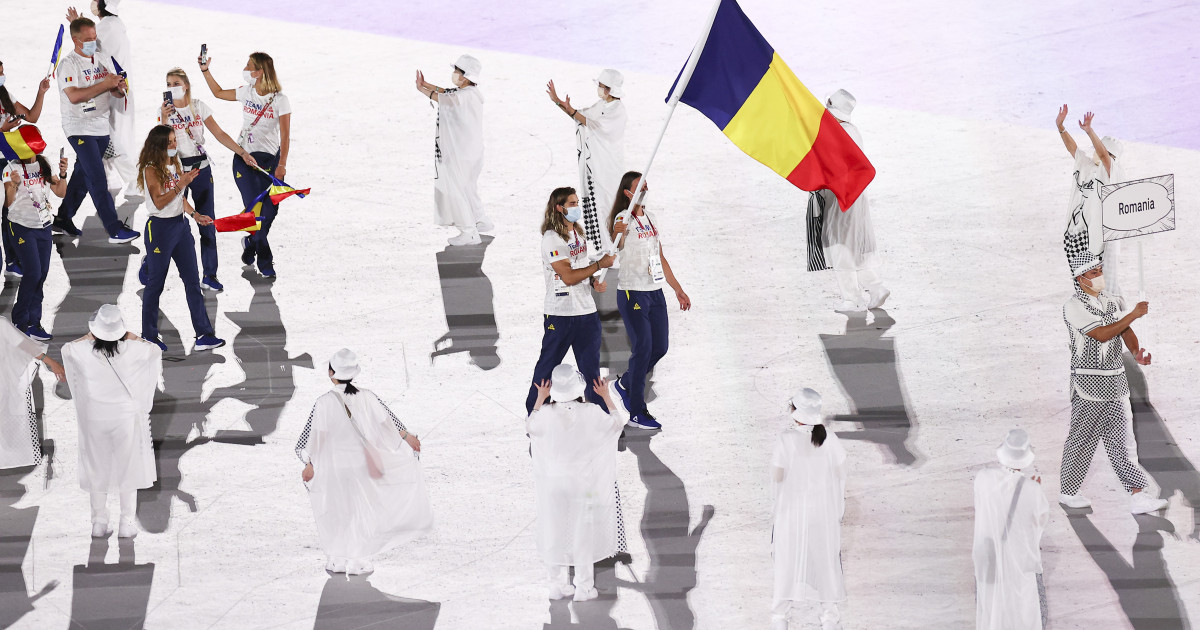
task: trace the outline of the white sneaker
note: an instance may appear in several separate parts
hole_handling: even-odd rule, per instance
[[[472,230],[471,232],[461,231],[459,235],[452,237],[448,240],[449,245],[456,246],[477,245],[482,243],[481,238],[476,230]]]
[[[889,290],[881,285],[867,290],[869,297],[867,308],[870,309],[874,309],[881,308],[890,295],[890,290]]]
[[[122,517],[120,521],[118,533],[119,538],[131,539],[137,536],[139,531],[133,517]]]
[[[1152,513],[1164,509],[1168,506],[1168,500],[1150,496],[1149,493],[1144,490],[1133,494],[1131,498],[1130,510],[1133,515]]]
[[[360,575],[374,572],[373,564],[366,560],[351,560],[346,563],[345,573],[348,575]]]
[[[570,597],[575,593],[575,589],[573,585],[568,584],[564,585],[554,585],[549,588],[549,599],[554,600],[558,600]]]
[[[326,571],[334,573],[345,573],[347,561],[343,558],[330,558],[327,562],[325,569]]]
[[[598,597],[598,591],[594,588],[589,588],[587,589],[575,589],[573,600],[577,602],[587,601],[595,599]]]
[[[1074,495],[1060,494],[1059,503],[1067,507],[1078,509],[1091,507],[1091,503],[1089,499],[1080,495]]]
[[[862,305],[851,300],[843,300],[835,310],[838,312],[856,312],[865,310]]]
[[[91,536],[94,538],[106,538],[112,531],[106,522],[94,522],[92,528]]]
[[[476,231],[480,233],[487,232],[494,230],[494,223],[487,219],[483,219],[476,223]]]

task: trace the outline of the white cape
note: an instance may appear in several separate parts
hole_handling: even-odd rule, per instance
[[[134,97],[132,89],[123,99],[112,99],[112,106],[110,110],[110,140],[114,145],[117,156],[110,161],[127,187],[136,182],[136,162],[142,146],[135,128],[135,116]],[[109,16],[100,19],[96,25],[100,54],[110,60],[115,59],[128,74],[131,87],[139,80],[144,81],[148,78],[136,74],[133,69],[133,56],[125,24],[119,17]],[[116,187],[113,182],[109,182],[110,190]],[[108,67],[115,70],[110,61]]]
[[[1049,507],[1040,485],[1018,473],[989,467],[977,473],[974,484],[975,520],[973,552],[977,593],[977,630],[1038,630],[1042,628],[1040,604],[1036,575],[1042,572],[1040,544],[1042,534],[1049,517]]]
[[[432,529],[432,512],[419,461],[411,448],[401,437],[386,406],[369,390],[360,389],[355,395],[345,395],[343,385],[317,399],[310,418],[307,451],[314,470],[309,496],[322,548],[329,557],[362,559],[414,540]],[[377,479],[371,477],[362,438],[379,453],[384,475]],[[337,395],[342,396],[363,436],[359,436]]]
[[[32,340],[20,332],[5,317],[0,317],[0,469],[28,466],[38,463],[41,458],[39,435],[33,408],[30,387],[38,365],[33,359],[46,351],[46,345]]]
[[[576,124],[578,159],[580,178],[579,198],[586,211],[589,203],[594,204],[596,215],[601,248],[607,250],[611,245],[611,239],[605,226],[613,205],[621,179],[626,171],[624,157],[624,135],[627,122],[626,110],[621,100],[615,100],[609,103],[599,99],[594,105],[580,110],[587,120],[587,125]],[[587,236],[589,244],[596,242],[590,230]]]
[[[549,565],[586,565],[612,556],[616,553],[617,533],[615,495],[617,442],[625,422],[619,413],[609,414],[594,403],[567,402],[546,404],[530,414],[525,425],[531,442],[536,492],[537,523],[535,537],[543,561]]]
[[[157,479],[151,438],[149,414],[153,404],[154,394],[162,374],[162,352],[156,345],[142,340],[121,341],[117,354],[111,359],[93,349],[93,341],[86,337],[62,346],[63,361],[77,416],[79,431],[79,482],[82,489],[89,492],[126,492],[151,486]]]
[[[484,150],[483,137],[483,97],[477,86],[447,91],[439,95],[437,131],[435,141],[435,217],[437,225],[452,225],[461,228],[473,228],[485,215],[482,202],[478,192],[478,180],[482,171]]]
[[[793,424],[779,434],[771,461],[774,504],[772,537],[775,575],[773,609],[786,602],[840,602],[846,599],[840,559],[841,540],[840,527],[845,505],[846,453],[836,434],[830,429],[822,446],[816,447],[811,442],[812,427]]]
[[[848,210],[842,212],[836,199],[829,190],[821,190],[826,200],[822,234],[822,243],[825,249],[825,260],[834,270],[863,270],[877,267],[877,248],[875,234],[867,194],[865,190]],[[862,146],[861,135],[855,126],[847,122],[840,124],[861,149]]]
[[[1101,164],[1096,164],[1092,155],[1077,147],[1069,209],[1069,220],[1066,233],[1087,232],[1089,251],[1102,259],[1107,292],[1123,296],[1119,273],[1120,241],[1103,242],[1103,215],[1102,204],[1099,198],[1102,186],[1127,180],[1120,160],[1113,161],[1111,176]]]

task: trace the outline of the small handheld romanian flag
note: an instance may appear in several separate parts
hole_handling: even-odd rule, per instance
[[[844,211],[851,206],[875,176],[875,170],[857,145],[823,104],[801,83],[743,12],[735,0],[721,0],[708,36],[702,47],[696,66],[679,100],[698,110],[715,123],[736,146],[801,189],[812,192],[824,188],[832,191]]]
[[[270,191],[269,188],[258,195],[242,213],[216,219],[213,224],[218,232],[234,232],[238,231],[255,232],[261,229],[261,215],[262,203]]]
[[[300,198],[304,198],[312,190],[309,188],[297,190],[281,180],[277,178],[267,170],[256,166],[256,169],[271,179],[272,185],[268,190],[272,203],[278,204],[283,200],[294,195]]]
[[[51,69],[49,74],[53,75],[56,71],[58,66],[61,61],[61,49],[62,49],[65,27],[60,24],[56,42],[52,51],[52,55],[50,61]]]
[[[6,160],[24,160],[32,158],[45,150],[46,144],[42,138],[36,126],[26,124],[12,131],[3,133],[3,138],[0,142],[0,152]]]

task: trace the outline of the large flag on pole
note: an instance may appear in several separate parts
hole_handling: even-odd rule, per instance
[[[875,176],[875,170],[857,145],[824,106],[797,78],[743,12],[735,0],[721,0],[693,73],[678,100],[698,110],[715,123],[735,145],[803,190],[813,191],[825,188],[832,191],[844,211],[850,207]]]
[[[6,160],[12,161],[29,159],[45,150],[46,144],[36,126],[25,124],[12,131],[4,132],[0,138],[0,154]]]

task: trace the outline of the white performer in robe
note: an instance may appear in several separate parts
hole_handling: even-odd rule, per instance
[[[789,613],[794,605],[820,604],[822,630],[839,629],[840,615],[837,603],[846,600],[840,557],[841,545],[840,528],[845,506],[846,454],[837,435],[824,426],[821,411],[821,396],[807,387],[793,398],[790,405],[792,424],[778,435],[771,462],[774,503],[772,537],[775,575],[773,605],[772,630],[787,630]]]
[[[1090,155],[1079,146],[1064,126],[1069,107],[1065,104],[1060,108],[1056,121],[1060,138],[1074,160],[1073,183],[1069,206],[1069,218],[1064,237],[1068,241],[1072,235],[1085,234],[1087,247],[1103,263],[1106,282],[1106,291],[1116,297],[1123,306],[1123,294],[1118,279],[1120,249],[1120,241],[1103,242],[1103,212],[1099,194],[1102,186],[1127,181],[1119,155],[1123,155],[1123,144],[1111,136],[1099,137],[1092,128],[1093,112],[1087,112],[1079,125],[1086,133],[1091,143],[1093,151]]]
[[[40,463],[42,455],[38,426],[32,400],[31,384],[37,369],[36,361],[42,361],[55,375],[60,382],[64,379],[64,369],[46,354],[47,345],[33,340],[14,327],[8,319],[0,316],[0,470],[35,465]]]
[[[594,562],[614,556],[617,546],[617,524],[615,494],[617,445],[625,420],[611,400],[607,383],[599,378],[592,385],[593,391],[602,398],[610,411],[606,413],[599,405],[583,401],[587,383],[571,364],[561,364],[554,369],[550,380],[537,384],[537,400],[526,422],[526,430],[530,438],[536,490],[537,524],[535,540],[548,572],[551,600],[572,596],[575,601],[595,600],[599,593],[594,587]],[[567,567],[574,566],[574,585],[568,580]]]
[[[1049,517],[1049,504],[1040,487],[1041,477],[1025,475],[1022,471],[1032,465],[1035,455],[1025,430],[1012,429],[996,452],[1001,468],[990,467],[980,471],[974,481],[975,522],[973,551],[976,585],[976,630],[1041,630],[1043,626],[1037,577],[1042,571],[1040,541]]]
[[[838,311],[857,311],[882,307],[891,294],[878,276],[878,249],[866,191],[862,193],[851,207],[843,212],[831,191],[824,189],[812,193],[809,203],[810,251],[809,271],[813,271],[832,267],[842,296]],[[857,100],[845,89],[840,89],[827,98],[826,107],[860,148],[863,144],[860,132],[849,120]],[[814,250],[818,233],[820,237],[821,264],[814,265]]]
[[[439,105],[435,141],[435,218],[438,225],[454,226],[461,230],[459,234],[449,239],[449,244],[455,246],[481,244],[480,233],[495,229],[485,212],[478,190],[478,180],[482,171],[484,151],[483,134],[483,96],[477,85],[481,70],[481,62],[469,55],[463,55],[454,63],[452,77],[453,88],[442,88],[427,82],[420,70],[416,74],[416,88]]]
[[[627,122],[626,112],[622,99],[624,95],[622,73],[613,69],[604,69],[596,79],[598,100],[591,106],[581,109],[575,109],[568,96],[558,97],[553,80],[547,84],[547,92],[553,102],[576,123],[576,129],[581,203],[587,240],[594,254],[611,249],[612,240],[607,231],[601,228],[602,218],[612,209],[622,175],[626,172],[624,157],[624,135]]]
[[[105,537],[112,531],[108,524],[107,499],[109,493],[118,493],[120,505],[119,538],[133,538],[138,532],[135,522],[137,489],[151,487],[157,478],[151,436],[149,415],[153,406],[154,394],[162,375],[162,350],[127,331],[119,307],[109,304],[101,307],[89,321],[90,334],[62,346],[62,355],[79,425],[79,479],[81,488],[91,494],[92,537]]]
[[[109,173],[108,184],[115,201],[120,196],[123,182],[126,198],[140,204],[145,198],[136,187],[137,171],[136,164],[139,151],[143,143],[135,129],[134,95],[130,89],[122,99],[113,99],[110,111],[110,144],[104,162]],[[124,71],[133,76],[134,59],[125,23],[117,14],[122,0],[92,0],[90,7],[91,13],[97,17],[96,28],[99,54],[107,67],[116,70],[111,60],[115,59]],[[79,16],[77,9],[71,8],[66,15],[69,22]],[[120,179],[113,176],[115,170]]]
[[[306,464],[301,476],[307,485],[321,546],[327,557],[326,571],[355,575],[373,572],[370,557],[411,541],[432,530],[432,513],[418,457],[421,443],[373,392],[355,387],[351,382],[360,372],[356,355],[348,349],[341,349],[330,359],[328,367],[333,389],[317,399],[296,447],[297,454]]]

